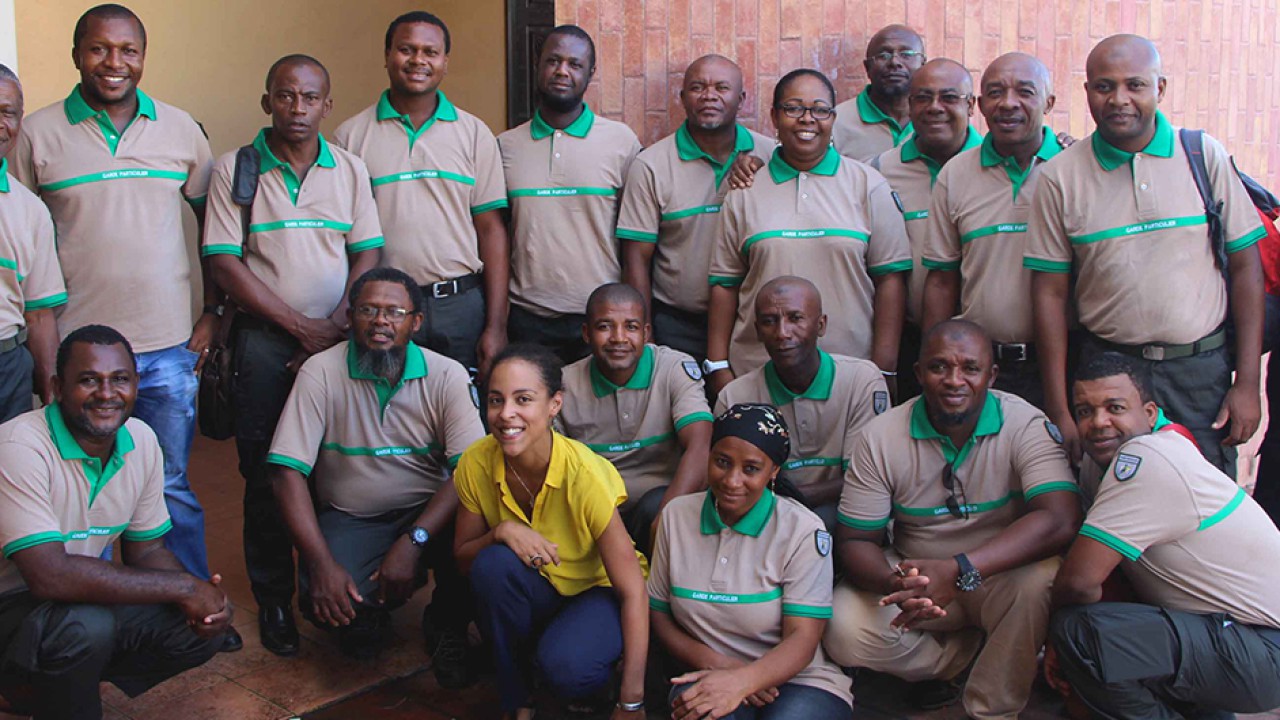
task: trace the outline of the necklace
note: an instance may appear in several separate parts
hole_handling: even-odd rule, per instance
[[[525,492],[530,504],[532,504],[534,498],[534,494],[530,490],[512,464],[508,461],[503,461],[509,471],[515,478]]]

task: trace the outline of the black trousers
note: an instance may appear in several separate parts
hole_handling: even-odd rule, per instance
[[[233,359],[236,381],[233,399],[236,422],[235,438],[239,459],[239,470],[245,481],[243,541],[247,571],[255,599],[259,606],[288,606],[291,602],[295,585],[295,568],[292,542],[278,509],[268,476],[266,459],[278,421],[296,376],[285,367],[300,346],[298,342],[281,329],[268,327],[256,320],[237,324]]]
[[[425,302],[425,321],[413,339],[418,344],[458,361],[474,376],[478,365],[476,346],[483,331],[485,321],[486,305],[482,288],[476,287],[465,292],[441,298],[434,298],[430,286],[423,286]]]
[[[1197,718],[1236,712],[1261,713],[1280,706],[1280,630],[1234,623],[1224,614],[1199,615],[1132,603],[1100,603],[1060,609],[1051,620],[1050,639],[1058,653],[1061,672],[1076,694],[1096,717],[1109,719],[1174,720],[1184,717]]]
[[[993,384],[994,388],[1017,395],[1038,408],[1044,409],[1044,396],[1039,364],[1034,358],[1022,361],[996,361],[999,367],[998,376]]]
[[[109,680],[132,698],[161,682],[207,661],[221,648],[222,638],[204,639],[190,630],[182,613],[174,605],[119,605],[111,606],[47,602],[35,599],[26,591],[0,598],[0,627],[6,640],[0,664],[0,692],[13,699],[31,694],[31,705],[22,709],[31,712],[37,720],[99,720],[103,714],[98,683]]]
[[[651,324],[655,343],[676,349],[689,355],[700,365],[706,359],[707,343],[707,313],[695,313],[683,310],[653,299]]]
[[[32,401],[34,361],[25,345],[21,345],[0,354],[0,424],[33,409]]]
[[[1280,348],[1273,348],[1267,367],[1266,394],[1271,414],[1259,452],[1260,456],[1256,485],[1253,497],[1268,514],[1276,525],[1280,528],[1280,416],[1280,375]]]
[[[553,317],[542,317],[512,304],[509,310],[508,325],[508,340],[512,343],[532,343],[546,346],[558,356],[563,364],[567,365],[585,357],[590,354],[590,349],[582,338],[582,327],[586,319],[585,314],[570,314]]]
[[[669,486],[663,485],[649,490],[627,508],[621,515],[624,525],[636,546],[647,557],[651,556],[652,549],[650,545],[650,530],[653,524],[658,518],[661,502]]]

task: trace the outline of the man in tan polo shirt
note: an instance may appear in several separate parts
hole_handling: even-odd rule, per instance
[[[1030,270],[1037,353],[1044,385],[1046,411],[1063,432],[1067,447],[1078,458],[1080,453],[1066,393],[1068,303],[1072,301],[1085,334],[1081,360],[1107,350],[1133,355],[1150,364],[1156,401],[1173,420],[1188,427],[1211,463],[1234,476],[1236,447],[1254,433],[1260,421],[1260,359],[1264,292],[1256,243],[1265,234],[1255,210],[1235,174],[1228,153],[1214,138],[1204,136],[1203,155],[1215,200],[1220,201],[1225,260],[1220,259],[1209,236],[1203,204],[1179,138],[1179,133],[1158,110],[1166,86],[1159,53],[1149,39],[1119,34],[1101,41],[1088,56],[1085,92],[1098,131],[1064,151],[1041,172],[1032,208],[1023,263]],[[1229,310],[1235,327],[1235,348],[1228,348],[1225,324]],[[1229,266],[1230,283],[1225,282],[1218,263]]]
[[[690,355],[663,346],[644,343],[651,327],[646,320],[643,295],[630,285],[611,283],[595,289],[588,300],[582,333],[593,354],[563,368],[564,398],[560,419],[566,436],[581,442],[613,463],[624,480],[628,499],[620,509],[626,527],[641,551],[648,554],[658,514],[672,499],[701,490],[705,486],[712,417],[706,401],[701,369]]]
[[[294,588],[292,545],[277,512],[267,473],[266,460],[271,438],[300,363],[307,357],[339,343],[347,328],[346,291],[352,281],[377,264],[383,242],[366,167],[360,159],[321,138],[319,125],[331,108],[329,76],[322,64],[309,56],[293,55],[279,59],[269,70],[261,108],[271,116],[272,127],[261,130],[252,144],[257,153],[257,190],[245,229],[240,208],[232,202],[231,191],[236,152],[220,157],[215,168],[203,248],[217,282],[240,308],[233,329],[235,383],[233,401],[239,468],[245,480],[245,555],[251,585],[259,607],[259,630],[266,648],[284,656],[297,653],[297,633],[290,607]]]
[[[620,208],[616,235],[622,242],[623,279],[644,294],[655,342],[686,353],[700,363],[706,358],[709,287],[705,280],[718,228],[718,212],[729,186],[726,180],[736,157],[748,153],[763,163],[768,161],[776,142],[737,123],[737,114],[746,95],[741,70],[733,61],[718,55],[706,55],[691,63],[684,74],[680,97],[687,118],[675,132],[640,153],[631,167]]]
[[[907,97],[912,76],[926,61],[923,37],[910,28],[902,25],[890,25],[876,32],[868,43],[863,64],[869,83],[856,97],[836,106],[837,118],[833,133],[834,146],[840,154],[866,162],[887,150],[900,146],[912,133]]]
[[[193,289],[190,266],[191,245],[183,230],[183,205],[189,205],[201,225],[213,158],[207,138],[198,123],[182,110],[155,99],[140,90],[148,41],[143,23],[128,9],[115,4],[94,6],[81,16],[73,33],[72,56],[81,81],[65,98],[26,117],[19,140],[10,155],[11,172],[46,202],[56,227],[57,251],[69,298],[57,315],[63,332],[92,323],[111,325],[125,335],[138,353],[139,393],[136,416],[155,431],[165,457],[166,501],[174,526],[164,542],[190,573],[208,578],[203,511],[187,479],[187,465],[195,429],[196,370],[216,327],[219,292],[206,275],[203,284],[204,312],[193,322],[190,301]]]
[[[582,100],[596,67],[595,45],[587,33],[573,24],[553,28],[542,46],[535,80],[540,103],[531,121],[498,135],[512,219],[510,308],[507,334],[512,342],[536,342],[552,348],[566,365],[589,354],[581,333],[587,297],[592,289],[621,279],[618,242],[614,235],[619,200],[632,160],[641,149],[637,137],[625,124],[597,116]]]
[[[971,718],[1016,718],[1028,701],[1049,616],[1049,589],[1062,553],[1080,525],[1078,490],[1056,431],[1041,412],[1018,397],[989,388],[997,370],[992,363],[990,339],[979,326],[964,320],[948,320],[926,331],[917,368],[924,394],[869,422],[856,440],[840,503],[837,556],[847,580],[836,588],[833,615],[823,645],[838,664],[886,672],[912,682],[931,681],[912,691],[922,708],[942,706],[955,699],[955,689],[947,687],[977,655],[963,692],[964,710]],[[894,524],[891,547],[881,547],[890,521]]]
[[[47,404],[52,400],[51,382],[58,339],[54,308],[65,305],[67,296],[56,252],[54,224],[47,208],[36,196],[9,174],[7,155],[18,139],[23,113],[23,91],[18,78],[8,66],[0,64],[0,300],[0,423],[31,409],[33,391]]]
[[[983,137],[969,124],[974,104],[972,82],[968,70],[955,61],[941,58],[926,62],[912,77],[907,101],[915,133],[898,147],[888,150],[872,159],[870,164],[884,175],[894,193],[901,210],[912,252],[912,271],[908,281],[906,314],[899,348],[897,370],[897,397],[900,402],[918,395],[920,390],[912,369],[919,353],[923,312],[925,280],[929,271],[922,263],[933,186],[941,168],[959,153],[979,145]]]
[[[424,321],[415,342],[458,361],[473,372],[486,375],[489,361],[505,346],[510,247],[501,212],[508,204],[498,147],[493,134],[479,118],[455,107],[439,88],[447,73],[451,39],[446,23],[430,13],[415,10],[395,18],[387,29],[384,52],[389,85],[376,103],[343,123],[333,134],[333,143],[359,156],[368,167],[386,241],[381,264],[405,270],[421,285],[425,298]]]
[[[19,714],[45,718],[102,718],[99,682],[110,681],[132,698],[173,675],[207,662],[221,648],[233,611],[216,575],[206,581],[187,573],[161,540],[172,526],[164,501],[164,460],[154,433],[145,423],[130,417],[138,395],[136,358],[126,338],[110,327],[91,325],[72,331],[57,350],[53,403],[0,425],[0,688]],[[100,558],[118,537],[122,565]]]
[[[818,339],[824,334],[828,321],[818,289],[806,279],[785,275],[768,282],[757,296],[754,309],[754,326],[771,359],[764,366],[731,381],[716,399],[716,415],[738,403],[765,403],[777,407],[791,431],[791,456],[782,466],[782,473],[804,494],[805,504],[821,518],[830,532],[836,525],[836,508],[848,462],[857,434],[871,418],[890,409],[889,391],[877,365],[867,360],[829,354],[818,348]]]
[[[1034,343],[1034,326],[1029,299],[1031,271],[1021,267],[1027,227],[1039,168],[1062,150],[1062,145],[1043,119],[1055,103],[1048,70],[1038,59],[1023,53],[1008,53],[994,60],[982,74],[978,104],[990,131],[980,147],[962,154],[941,170],[934,188],[923,257],[928,273],[924,306],[924,328],[953,316],[958,305],[961,317],[981,325],[993,339],[994,360],[1001,369],[993,387],[1018,395],[1040,408],[1045,405]]]
[[[1280,532],[1260,506],[1229,478],[1208,462],[1191,442],[1174,432],[1152,432],[1159,416],[1147,370],[1135,359],[1107,352],[1093,357],[1076,370],[1073,399],[1078,435],[1088,457],[1105,472],[1096,498],[1053,584],[1054,615],[1049,637],[1056,654],[1045,657],[1050,676],[1060,675],[1091,716],[1137,718],[1234,717],[1231,713],[1263,713],[1280,706],[1276,669],[1280,661]],[[1118,567],[1129,580],[1137,599],[1133,602],[1100,602],[1103,583]]]
[[[454,566],[452,532],[457,499],[449,476],[463,449],[484,436],[467,370],[455,361],[410,342],[423,320],[423,298],[414,278],[394,268],[377,268],[362,275],[352,286],[349,297],[350,339],[310,358],[302,367],[282,414],[268,456],[274,493],[301,559],[300,585],[304,614],[319,626],[336,630],[340,649],[355,657],[375,656],[389,637],[389,611],[405,602],[427,579],[428,567],[436,571],[432,604],[423,611],[423,627],[437,630],[441,637],[433,650],[435,675],[446,688],[469,685],[465,651],[471,602],[468,584]]]

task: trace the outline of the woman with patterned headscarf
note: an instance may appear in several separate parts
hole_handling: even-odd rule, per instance
[[[783,417],[770,405],[737,404],[721,415],[714,423],[705,494],[684,496],[671,501],[662,513],[648,584],[651,626],[665,650],[688,672],[673,679],[671,702],[674,717],[715,717],[736,720],[848,720],[853,715],[849,680],[823,653],[818,645],[831,612],[832,584],[831,538],[817,516],[786,494],[787,483],[777,475],[790,450],[790,436]]]

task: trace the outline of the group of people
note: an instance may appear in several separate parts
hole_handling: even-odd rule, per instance
[[[679,94],[687,119],[647,149],[626,125],[595,115],[582,99],[597,67],[593,39],[576,25],[555,27],[539,52],[534,119],[497,136],[443,94],[452,40],[442,19],[422,11],[396,17],[385,34],[388,89],[326,139],[320,127],[332,108],[328,70],[314,57],[288,54],[268,69],[261,109],[271,120],[249,144],[216,160],[192,116],[140,91],[147,32],[133,11],[112,3],[87,10],[73,30],[73,58],[82,80],[64,100],[25,117],[19,78],[0,65],[0,401],[0,696],[39,718],[100,718],[99,680],[133,694],[241,645],[221,578],[207,566],[202,509],[187,480],[197,378],[213,342],[227,342],[244,509],[244,551],[263,646],[284,657],[299,652],[293,604],[353,657],[374,657],[391,632],[389,613],[434,579],[422,629],[441,685],[465,688],[476,674],[466,629],[474,621],[492,660],[505,719],[530,720],[539,688],[570,703],[611,705],[614,720],[637,720],[656,702],[680,719],[851,719],[853,667],[904,678],[922,709],[962,701],[970,718],[1017,718],[1040,667],[1074,713],[1110,718],[1197,717],[1280,706],[1280,529],[1234,481],[1234,447],[1257,431],[1263,337],[1262,228],[1225,149],[1208,135],[1194,154],[1158,108],[1166,86],[1155,46],[1137,35],[1110,36],[1089,53],[1084,91],[1098,131],[1078,142],[1045,126],[1056,98],[1047,68],[1026,53],[1000,55],[979,76],[951,59],[927,59],[922,37],[898,24],[875,33],[866,49],[867,88],[841,104],[821,71],[792,70],[773,89],[773,139],[738,124],[744,80],[733,60],[710,54],[687,67]],[[197,217],[205,307],[193,318],[183,201]],[[1188,156],[1203,157],[1211,197],[1198,190]],[[988,121],[985,139],[970,124],[975,105]]]

